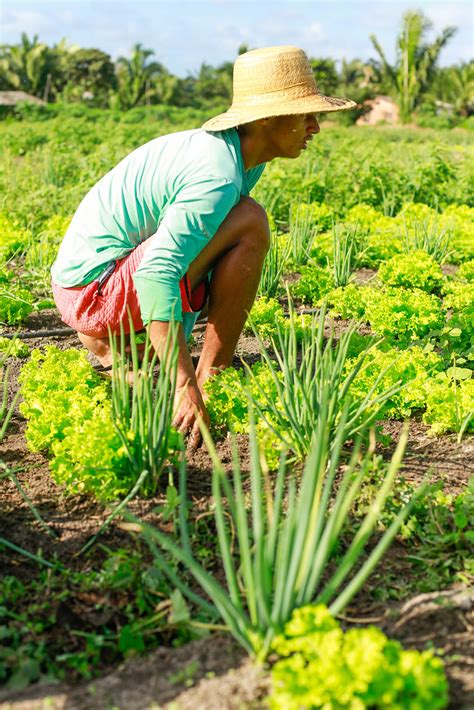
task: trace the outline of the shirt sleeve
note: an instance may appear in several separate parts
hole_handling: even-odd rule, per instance
[[[223,179],[214,179],[196,182],[182,189],[174,202],[168,205],[156,232],[151,236],[142,260],[133,278],[138,297],[143,324],[146,324],[152,320],[167,321],[171,320],[182,321],[182,309],[179,282],[188,269],[190,264],[214,235],[231,209],[240,200],[240,194],[234,182]]]

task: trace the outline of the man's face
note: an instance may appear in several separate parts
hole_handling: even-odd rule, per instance
[[[275,152],[275,157],[297,158],[302,151],[306,149],[308,143],[315,134],[319,133],[320,129],[319,125],[316,119],[316,114],[310,113],[311,114],[275,117],[269,119],[267,126],[267,136]]]

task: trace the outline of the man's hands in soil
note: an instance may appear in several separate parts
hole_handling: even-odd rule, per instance
[[[202,395],[198,387],[190,383],[183,387],[177,388],[174,401],[175,413],[173,424],[177,430],[183,434],[187,439],[188,445],[191,450],[196,450],[202,442],[202,436],[199,428],[198,419],[199,417],[208,429],[210,425],[210,419],[204,403]]]

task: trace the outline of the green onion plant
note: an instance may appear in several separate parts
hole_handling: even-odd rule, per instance
[[[407,253],[411,253],[415,250],[423,250],[433,257],[440,265],[444,264],[452,253],[451,245],[452,241],[451,236],[447,227],[440,227],[434,219],[426,219],[422,220],[413,220],[410,230],[406,224],[404,225],[403,251]]]
[[[307,263],[318,232],[317,226],[316,226],[309,210],[304,211],[293,208],[291,203],[289,213],[289,241],[291,250],[290,253],[293,268],[301,267]]]
[[[333,247],[332,270],[335,287],[344,287],[351,281],[354,262],[357,256],[360,239],[358,225],[347,226],[339,224],[333,226],[332,231]],[[332,266],[328,262],[328,267]]]
[[[275,297],[278,293],[281,287],[281,282],[291,254],[291,242],[278,239],[277,234],[271,233],[270,247],[266,255],[260,280],[257,296],[265,296],[269,298]]]
[[[194,603],[207,613],[218,613],[230,632],[252,657],[262,662],[268,654],[273,638],[282,631],[295,608],[313,602],[326,604],[334,615],[341,612],[361,587],[387,549],[408,514],[415,499],[425,491],[420,489],[398,515],[368,554],[364,553],[400,466],[407,439],[407,429],[403,432],[375,499],[355,533],[346,531],[348,514],[370,465],[372,452],[361,453],[361,435],[356,439],[348,465],[341,469],[341,454],[346,435],[349,409],[347,402],[335,427],[330,427],[328,411],[324,411],[318,421],[311,449],[301,476],[287,471],[286,457],[282,456],[276,478],[272,481],[258,446],[253,421],[250,436],[251,455],[250,493],[242,478],[237,455],[234,447],[232,482],[228,479],[208,431],[202,426],[203,436],[213,461],[212,483],[219,548],[225,579],[225,585],[218,582],[193,556],[185,512],[180,515],[180,542],[128,514],[129,519],[136,523],[154,554],[155,565]],[[176,562],[181,563],[200,585],[206,596],[202,597],[178,574]],[[180,495],[186,496],[186,466],[183,459],[180,472]],[[345,543],[341,553],[342,535]]]
[[[136,471],[137,480],[141,480],[140,492],[145,495],[154,493],[171,448],[178,436],[172,428],[173,411],[176,382],[178,349],[177,342],[177,324],[171,321],[159,368],[156,353],[154,353],[147,332],[145,339],[141,362],[137,337],[131,324],[129,358],[126,352],[126,339],[122,329],[119,345],[111,335],[113,358],[113,370],[111,390],[113,420],[131,466]]]
[[[344,406],[348,405],[348,414],[345,420],[345,439],[351,439],[362,429],[375,421],[386,401],[401,388],[398,384],[376,395],[378,386],[389,368],[382,370],[363,398],[351,398],[351,385],[358,373],[363,370],[365,357],[375,344],[364,350],[356,365],[347,373],[346,364],[352,340],[358,325],[353,323],[336,341],[332,336],[325,340],[324,331],[326,306],[322,307],[319,314],[312,317],[310,326],[299,332],[292,304],[289,298],[290,317],[286,328],[278,325],[269,350],[255,332],[262,358],[268,366],[277,394],[267,392],[249,367],[246,368],[250,385],[248,396],[259,417],[264,420],[283,444],[283,448],[293,452],[297,460],[304,460],[309,453],[314,433],[318,428],[321,415],[327,417],[330,429],[335,428]]]

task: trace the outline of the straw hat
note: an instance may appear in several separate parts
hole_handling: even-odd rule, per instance
[[[294,46],[276,46],[250,51],[239,56],[234,64],[233,85],[233,101],[231,107],[225,112],[207,121],[201,128],[210,131],[219,131],[238,126],[259,119],[277,116],[347,110],[355,107],[357,103],[348,99],[325,96],[319,93],[311,66],[304,51]]]

